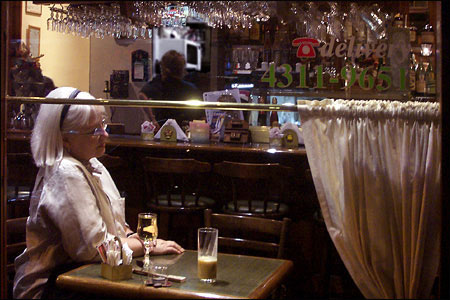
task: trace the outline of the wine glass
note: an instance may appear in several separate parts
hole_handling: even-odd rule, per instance
[[[150,262],[149,254],[151,247],[155,242],[157,238],[158,233],[157,222],[157,214],[153,213],[138,213],[138,223],[137,232],[140,239],[143,240],[145,249],[144,263],[143,270],[149,270]]]

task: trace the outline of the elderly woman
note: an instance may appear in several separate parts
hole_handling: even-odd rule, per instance
[[[42,104],[40,109],[31,138],[31,149],[36,165],[40,168],[36,179],[29,210],[30,215],[27,222],[27,249],[15,261],[16,274],[13,293],[15,298],[35,298],[54,296],[51,277],[65,266],[75,263],[101,261],[96,246],[116,235],[133,250],[133,256],[141,256],[144,252],[143,243],[129,227],[125,220],[124,201],[105,167],[96,159],[105,153],[105,141],[108,136],[105,121],[105,110],[103,106]],[[47,94],[47,98],[67,98],[94,99],[93,95],[68,87],[60,87]],[[172,241],[157,240],[152,254],[181,253],[185,250]]]

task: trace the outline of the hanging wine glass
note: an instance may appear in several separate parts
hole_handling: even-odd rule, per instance
[[[57,31],[59,19],[59,13],[57,10],[56,13],[55,17],[52,22],[52,31]]]
[[[53,29],[52,23],[54,20],[54,4],[50,9],[50,16],[47,20],[47,30],[49,30]]]
[[[61,33],[64,33],[65,29],[64,16],[64,9],[61,3],[60,19],[59,17],[59,19],[57,31]]]

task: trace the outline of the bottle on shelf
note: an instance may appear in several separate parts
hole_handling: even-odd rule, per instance
[[[429,24],[426,24],[423,29],[420,36],[421,36],[421,43],[424,44],[435,44],[435,39],[433,27]]]
[[[288,32],[286,30],[282,30],[281,33],[281,57],[280,61],[281,60],[280,64],[289,64],[291,47],[289,40]]]
[[[8,128],[15,129],[15,121],[16,113],[14,109],[12,109],[9,113],[8,118],[9,122],[8,123]]]
[[[319,41],[325,43],[327,40],[327,31],[328,25],[327,18],[324,14],[318,28]]]
[[[426,88],[426,94],[429,96],[434,96],[436,93],[436,83],[434,70],[432,66],[432,65],[431,61],[428,66],[425,74]]]
[[[267,112],[265,111],[259,111],[258,114],[258,118],[257,122],[258,126],[267,126]],[[265,104],[265,98],[261,96],[258,96],[258,103],[261,104]]]
[[[272,58],[271,51],[272,46],[270,36],[270,31],[267,30],[264,35],[263,55],[263,61],[268,63],[272,61],[271,58]]]
[[[272,60],[275,64],[276,69],[277,68],[280,66],[281,62],[281,33],[278,29],[278,26],[275,35],[274,42],[272,46],[272,51],[271,56],[272,54]]]
[[[250,29],[250,40],[255,41],[260,41],[260,26],[259,22],[254,21],[253,23],[252,21],[252,27]]]
[[[398,13],[394,16],[393,27],[402,28],[404,27],[404,23],[403,16],[399,13]]]
[[[353,35],[353,26],[352,21],[349,15],[345,13],[344,14],[344,20],[345,18],[344,25],[344,39],[346,40],[350,40]]]
[[[410,95],[413,96],[415,92],[416,88],[416,74],[417,66],[418,66],[416,61],[415,54],[414,54],[411,49],[410,58],[409,79],[409,85]]]
[[[225,76],[229,76],[231,75],[233,70],[232,63],[230,57],[231,56],[230,51],[227,51],[227,54],[225,56],[225,63],[224,74]]]
[[[17,129],[23,130],[28,129],[28,120],[25,114],[25,104],[21,104],[20,106],[19,113],[15,116],[14,121],[14,128]]]
[[[366,28],[365,23],[361,22],[359,22],[359,25],[356,30],[356,42],[359,43],[365,43],[366,41]]]
[[[109,99],[110,93],[109,85],[109,81],[107,79],[105,82],[105,86],[103,92],[105,94],[105,98],[108,99]]]
[[[426,87],[425,72],[425,68],[422,62],[420,61],[417,68],[416,73],[416,94],[419,96],[424,96],[426,92]]]
[[[412,25],[409,27],[410,35],[410,40],[411,46],[415,46],[417,43],[417,27],[416,27]]]
[[[389,86],[388,82],[384,80],[383,79],[382,77],[378,76],[379,73],[384,72],[380,69],[383,67],[386,67],[387,65],[386,58],[384,57],[379,57],[378,60],[378,65],[377,80],[377,85],[379,85],[385,88],[388,88]],[[415,82],[415,77],[414,80]]]
[[[355,66],[353,66],[351,61],[349,57],[345,56],[344,59],[344,65],[347,71],[346,73],[346,77],[342,79],[341,89],[343,89],[347,91],[350,89],[349,83],[351,79],[351,74],[350,69]]]
[[[274,122],[278,123],[279,119],[278,121],[278,112],[276,111],[271,111],[270,114],[270,126],[272,127],[274,126]],[[273,97],[272,100],[272,104],[276,105],[278,104],[277,102],[277,98],[275,97]]]

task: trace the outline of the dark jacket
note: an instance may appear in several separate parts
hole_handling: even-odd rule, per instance
[[[193,84],[184,80],[177,80],[170,77],[163,82],[160,74],[151,81],[147,83],[142,89],[141,92],[146,95],[149,99],[156,100],[174,100],[178,101],[187,100],[192,100],[194,99],[202,101],[203,97],[201,91]],[[156,108],[152,108],[153,112],[160,126],[161,126],[165,123],[167,119],[175,119],[180,127],[184,119],[190,121],[196,119],[205,119],[205,114],[204,110],[198,109],[178,109]]]

